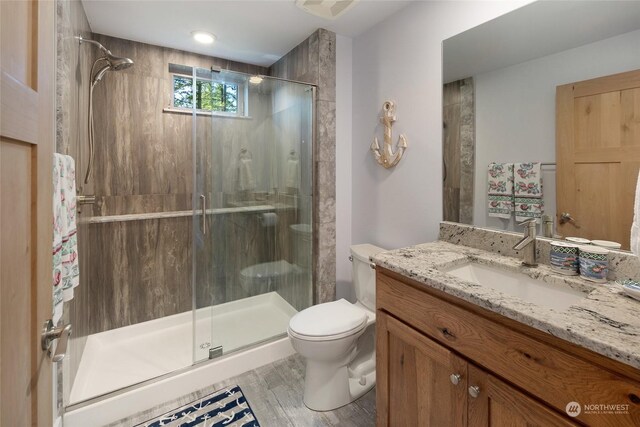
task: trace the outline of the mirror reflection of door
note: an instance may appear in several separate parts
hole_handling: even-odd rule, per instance
[[[557,194],[562,196],[557,199],[558,232],[563,235],[615,241],[621,243],[623,249],[629,249],[631,227],[633,219],[633,205],[640,162],[640,70],[639,70],[558,86],[556,93]],[[574,221],[560,221],[563,213],[569,214]]]

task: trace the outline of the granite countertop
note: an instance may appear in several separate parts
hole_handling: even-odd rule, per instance
[[[534,268],[522,267],[520,259],[441,241],[376,254],[372,259],[378,265],[451,295],[605,356],[640,369],[640,301],[633,300],[622,293],[621,286],[613,282],[597,284],[572,276],[565,276],[554,272],[549,266],[543,265]],[[558,310],[531,303],[488,287],[465,281],[443,271],[470,261],[522,273],[555,286],[567,286],[585,293],[585,298],[565,310]]]

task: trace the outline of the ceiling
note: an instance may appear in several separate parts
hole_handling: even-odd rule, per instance
[[[265,0],[259,1],[231,0],[81,0],[93,32],[111,36],[264,66],[271,65],[319,28],[325,28],[344,36],[355,37],[409,4],[409,0],[361,0],[349,11],[335,20],[327,20],[308,14],[295,5],[294,0]],[[202,45],[193,40],[191,32],[196,30],[207,31],[216,35],[218,40],[212,45]]]
[[[640,29],[640,1],[537,1],[443,41],[443,77],[445,83],[476,75],[549,55],[632,31]]]

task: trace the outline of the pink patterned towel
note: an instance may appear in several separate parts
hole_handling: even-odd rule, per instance
[[[53,169],[53,211],[54,215],[53,222],[54,233],[53,238],[53,302],[54,306],[53,319],[54,324],[57,324],[62,315],[63,302],[73,298],[73,290],[79,283],[79,271],[77,249],[75,164],[72,157],[55,153]]]

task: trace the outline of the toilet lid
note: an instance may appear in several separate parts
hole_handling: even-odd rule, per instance
[[[355,306],[344,299],[338,301],[320,304],[308,308],[293,316],[288,327],[295,333],[302,335],[319,337],[320,336],[331,336],[341,334],[360,327],[366,323],[367,316],[364,310]]]

